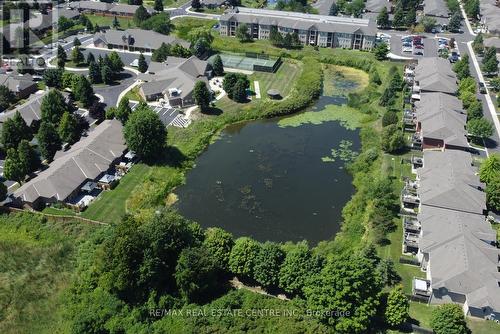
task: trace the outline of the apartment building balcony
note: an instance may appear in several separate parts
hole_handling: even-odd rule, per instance
[[[404,253],[408,253],[417,254],[419,249],[419,242],[418,244],[419,238],[419,234],[407,232],[405,232],[404,235],[403,245],[403,249]]]
[[[429,300],[432,294],[431,281],[420,278],[416,278],[414,277],[412,281],[412,295],[417,298],[422,300],[427,301]]]
[[[422,157],[412,156],[411,159],[411,164],[412,164],[414,169],[420,168],[424,166],[423,165],[424,161]]]
[[[410,233],[419,234],[421,230],[421,223],[416,219],[412,217],[404,217],[403,220],[403,224],[404,232],[406,233]]]

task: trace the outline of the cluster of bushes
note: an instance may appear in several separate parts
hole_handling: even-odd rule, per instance
[[[464,108],[467,112],[467,129],[469,136],[471,136],[473,140],[481,142],[482,140],[491,136],[494,130],[492,123],[487,120],[483,117],[482,105],[480,101],[478,101],[476,96],[477,92],[477,87],[476,80],[470,76],[469,69],[469,57],[465,55],[460,61],[456,63],[453,69],[456,72],[459,79],[458,92],[458,96],[462,102]]]
[[[189,49],[185,48],[181,45],[177,44],[172,45],[164,43],[160,46],[161,47],[152,52],[152,60],[156,62],[164,62],[168,56],[172,56],[186,58],[192,55]]]
[[[479,16],[480,12],[479,0],[465,0],[463,1],[464,9],[468,17],[474,20],[477,20]]]
[[[365,2],[362,0],[354,0],[350,1],[344,0],[340,0],[336,2],[334,10],[335,13],[331,15],[335,15],[339,12],[350,16],[358,17],[361,17],[365,7]]]
[[[65,71],[62,69],[47,69],[44,74],[43,78],[47,86],[59,89],[69,88],[70,89],[75,100],[80,102],[85,107],[90,107],[95,101],[95,95],[91,83],[85,76],[76,74],[76,73]]]
[[[371,328],[380,320],[376,315],[388,312],[387,317],[396,326],[408,319],[407,301],[399,288],[393,294],[404,297],[399,303],[395,297],[390,309],[385,310],[380,300],[383,287],[394,285],[399,279],[390,261],[380,259],[371,245],[358,251],[326,258],[316,253],[304,242],[293,244],[261,243],[246,237],[236,239],[220,228],[202,230],[199,225],[187,220],[173,211],[164,209],[159,211],[150,219],[140,222],[130,217],[109,229],[107,235],[89,249],[97,248],[80,260],[80,271],[74,287],[70,314],[72,332],[89,332],[112,328],[116,331],[125,331],[133,324],[135,328],[149,328],[154,325],[146,310],[153,308],[171,309],[185,307],[188,303],[204,304],[227,292],[229,278],[235,275],[244,282],[257,283],[271,291],[278,292],[283,291],[301,301],[297,305],[303,313],[306,308],[313,310],[342,310],[350,315],[346,317],[332,317],[319,311],[318,320],[338,332],[349,333],[359,333]],[[163,322],[162,326],[172,329],[174,325]],[[207,325],[199,324],[199,329]]]
[[[250,82],[246,74],[238,73],[231,73],[233,72],[225,74],[223,82],[223,88],[229,98],[237,102],[245,102],[247,99],[247,90],[250,86]]]
[[[393,18],[392,23],[389,18],[389,14],[387,8],[383,8],[377,17],[377,25],[384,29],[387,29],[391,27],[396,28],[404,28],[413,26],[416,22],[416,9],[419,3],[415,0],[405,1],[400,0],[395,3],[395,9]]]
[[[287,49],[298,48],[302,47],[302,43],[300,42],[299,37],[297,32],[290,33],[286,33],[284,36],[280,33],[276,27],[271,27],[269,38],[271,44],[278,47],[282,47]]]
[[[480,171],[480,180],[486,184],[486,198],[488,207],[492,210],[496,212],[500,212],[500,155],[496,154],[492,154],[481,164]]]
[[[0,112],[1,112],[7,109],[12,105],[16,103],[17,100],[15,94],[8,87],[4,85],[0,85]]]

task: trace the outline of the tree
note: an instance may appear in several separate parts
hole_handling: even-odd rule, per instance
[[[69,111],[68,105],[66,104],[65,99],[62,94],[58,90],[52,89],[46,94],[42,100],[40,110],[41,108],[41,116],[42,122],[44,121],[49,122],[54,124],[58,124],[64,112]]]
[[[75,37],[73,41],[73,45],[74,47],[78,47],[81,46],[81,43],[78,37]]]
[[[10,104],[14,102],[15,98],[14,94],[8,87],[4,85],[0,85],[0,111],[2,111],[6,109],[10,106]]]
[[[89,116],[98,121],[99,122],[104,119],[105,115],[105,112],[103,104],[96,100],[94,100],[94,101],[90,106],[88,109],[89,111]]]
[[[425,32],[430,32],[434,29],[437,24],[437,22],[435,18],[428,16],[423,16],[420,22],[421,23],[423,27]]]
[[[241,103],[246,101],[247,99],[247,89],[249,86],[245,80],[238,80],[233,88],[232,92],[233,100]]]
[[[484,38],[482,33],[479,33],[475,38],[472,44],[472,45],[474,52],[481,54],[484,52]]]
[[[389,15],[386,7],[384,6],[381,11],[377,17],[377,24],[380,28],[385,29],[390,28]]]
[[[381,139],[382,149],[386,152],[390,153],[399,151],[403,149],[406,145],[405,139],[401,130],[394,124],[389,125],[383,129]]]
[[[466,78],[470,76],[469,63],[469,57],[466,53],[461,59],[454,64],[453,69],[456,73],[459,80],[465,79]]]
[[[181,253],[178,260],[175,273],[175,279],[181,295],[187,302],[203,302],[208,300],[220,287],[219,280],[220,272],[220,268],[213,255],[205,247],[197,247],[193,248],[185,248]]]
[[[192,8],[196,10],[199,10],[201,7],[201,1],[199,0],[192,0],[191,5]]]
[[[116,119],[120,120],[122,124],[126,124],[132,111],[129,100],[129,99],[125,97],[120,100],[119,105],[116,111],[115,115]]]
[[[229,261],[231,252],[234,242],[232,235],[220,228],[215,227],[213,228],[209,228],[205,230],[205,237],[203,245],[214,257],[222,270],[227,271],[229,270]]]
[[[389,294],[387,301],[387,306],[385,312],[385,316],[387,323],[391,326],[398,326],[404,323],[408,319],[409,315],[409,300],[404,294],[401,284],[392,289]]]
[[[48,87],[52,87],[61,88],[63,71],[62,69],[46,69],[43,75],[43,79],[44,81]]]
[[[486,186],[486,200],[488,207],[492,210],[496,211],[497,213],[500,212],[500,174],[495,175],[491,180],[490,179]]]
[[[138,68],[139,72],[144,73],[148,70],[148,65],[145,58],[143,54],[142,53],[139,55],[138,62]]]
[[[379,60],[385,60],[387,57],[387,53],[388,55],[389,51],[387,44],[384,42],[380,43],[374,48],[374,54],[376,59]]]
[[[57,66],[60,68],[64,68],[65,64],[67,60],[67,56],[66,52],[61,45],[58,45],[57,52]]]
[[[469,333],[464,315],[462,309],[459,305],[455,304],[443,304],[434,309],[432,313],[430,325],[436,334],[465,334]]]
[[[19,157],[17,150],[11,148],[7,151],[6,160],[5,158],[3,173],[4,171],[4,177],[8,180],[12,180],[21,183],[25,178],[26,172],[24,166]]]
[[[146,21],[150,16],[148,12],[145,8],[144,6],[140,5],[137,9],[134,15],[134,21],[136,25],[140,26],[142,22]]]
[[[455,12],[451,17],[448,24],[448,30],[452,32],[457,32],[460,30],[462,17],[460,13],[459,12]]]
[[[231,251],[229,261],[229,268],[234,274],[241,275],[247,277],[253,277],[255,264],[260,250],[260,244],[254,240],[247,237],[241,237],[236,240],[234,245]]]
[[[40,160],[35,150],[30,144],[28,140],[23,139],[20,143],[18,147],[18,156],[21,164],[22,164],[25,174],[30,174],[39,168],[40,164]]]
[[[170,54],[170,45],[163,42],[159,48],[153,51],[152,57],[152,61],[159,62],[164,62]]]
[[[4,183],[0,183],[0,202],[3,202],[7,197],[8,190],[6,185]]]
[[[87,20],[85,26],[86,31],[89,32],[94,32],[95,30],[95,29],[91,21],[89,20]]]
[[[236,86],[239,81],[241,82],[239,89],[244,86],[245,90],[249,88],[250,84],[249,80],[245,74],[237,73],[227,73],[224,77],[223,84],[223,88],[226,92],[228,96],[230,99],[234,99],[234,94]],[[245,100],[246,98],[246,91],[245,93]],[[241,94],[241,91],[237,93]]]
[[[331,326],[334,332],[349,333],[356,333],[367,332],[372,318],[376,315],[379,297],[382,287],[376,276],[373,261],[357,254],[342,254],[331,258],[319,273],[308,273],[308,279],[304,288],[304,292],[307,302],[307,307],[312,311],[319,311],[321,321]],[[325,310],[334,311],[350,312],[348,317],[330,315]]]
[[[89,65],[93,62],[96,62],[95,57],[92,52],[89,52],[87,56],[86,62],[88,66]]]
[[[242,23],[238,25],[236,32],[236,36],[240,42],[246,42],[251,40],[251,36],[249,32],[248,31],[248,26],[246,23]]]
[[[116,29],[120,27],[120,23],[117,17],[115,15],[112,23],[113,28]]]
[[[382,259],[377,263],[376,271],[379,277],[381,284],[385,286],[392,286],[397,283],[401,281],[401,278],[394,267],[394,264],[391,259]]]
[[[72,90],[74,97],[79,101],[86,107],[90,106],[91,103],[94,98],[94,92],[91,84],[85,76],[81,75],[73,83]]]
[[[480,169],[479,173],[481,182],[488,184],[493,180],[500,175],[500,154],[496,153],[493,153],[482,163]]]
[[[85,60],[85,58],[79,47],[78,46],[74,48],[73,48],[71,56],[73,62],[77,65],[78,65],[84,62]]]
[[[407,12],[405,18],[405,23],[407,27],[411,27],[412,26],[416,23],[416,11],[414,7],[410,7]]]
[[[165,145],[166,135],[166,130],[158,115],[145,105],[139,105],[129,118],[124,128],[124,135],[128,148],[133,151],[145,160],[152,160],[161,153]]]
[[[258,282],[265,288],[276,287],[279,285],[279,277],[281,264],[284,262],[285,254],[278,244],[271,242],[265,242],[262,246],[257,256],[256,261],[254,268],[254,273],[253,278]]]
[[[393,28],[399,28],[404,26],[405,24],[405,19],[404,12],[402,6],[398,4],[394,13],[393,21],[392,24]]]
[[[6,119],[2,127],[1,138],[2,145],[5,150],[12,148],[16,149],[21,141],[24,139],[31,139],[31,132],[23,119],[18,110],[13,117],[14,118]]]
[[[72,144],[78,141],[80,137],[80,133],[78,131],[78,126],[76,120],[73,115],[68,112],[65,112],[62,117],[59,126],[58,130],[59,136],[64,143]]]
[[[469,0],[464,2],[464,9],[468,17],[469,17],[475,20],[478,18],[480,11],[480,9],[479,0]]]
[[[166,12],[162,12],[154,15],[145,21],[141,23],[141,28],[147,30],[152,30],[161,34],[168,35],[172,29],[173,26],[170,19],[170,14]]]
[[[494,130],[493,128],[493,124],[487,120],[483,118],[478,118],[480,119],[474,119],[468,120],[467,125],[468,134],[474,137],[483,138],[487,138],[493,135]]]
[[[100,71],[99,65],[94,62],[91,62],[89,65],[89,71],[88,75],[89,79],[92,84],[97,84],[102,82],[101,73],[101,69]]]
[[[393,124],[397,124],[398,122],[398,117],[396,113],[391,111],[388,111],[383,115],[382,120],[382,126],[385,126],[383,127]]]
[[[212,43],[214,38],[210,31],[211,30],[204,27],[199,27],[193,29],[189,31],[188,36],[188,40],[192,43],[194,43],[201,38],[205,39],[210,45]]]
[[[215,77],[216,76],[222,76],[224,73],[224,69],[222,60],[220,56],[221,55],[216,55],[214,59],[213,65],[212,65]]]
[[[113,81],[113,72],[111,68],[107,65],[103,65],[101,68],[101,80],[106,84],[111,84]]]
[[[196,57],[200,58],[209,50],[210,46],[208,42],[203,38],[200,38],[195,42],[193,48],[192,46],[193,53]]]
[[[109,54],[109,64],[113,72],[116,74],[121,73],[119,72],[123,71],[124,64],[120,57],[116,51],[114,51]]]
[[[59,32],[67,30],[72,27],[74,26],[74,22],[71,20],[63,16],[60,16],[58,20],[57,27]]]
[[[497,61],[496,57],[490,57],[485,63],[483,59],[483,62],[482,69],[485,73],[489,75],[498,73],[498,59]]]
[[[302,295],[304,285],[308,277],[321,271],[322,263],[322,259],[313,255],[306,241],[296,244],[292,249],[288,250],[284,261],[280,269],[279,278],[279,286],[288,293],[295,295]]]
[[[483,111],[481,102],[476,99],[471,103],[470,103],[467,109],[467,118],[468,120],[472,119],[476,119],[484,117],[483,116]]]
[[[158,12],[163,12],[164,10],[163,0],[155,0],[154,5],[154,10]]]
[[[272,45],[277,46],[281,46],[283,42],[283,38],[275,26],[271,26],[269,37],[269,39]]]
[[[197,81],[194,88],[193,93],[193,97],[195,101],[195,102],[200,108],[202,112],[204,112],[208,110],[210,105],[211,97],[210,91],[209,91],[205,82],[203,81]]]
[[[46,121],[42,121],[39,130],[37,134],[37,138],[41,155],[47,160],[50,161],[52,160],[56,152],[60,149],[62,144],[58,134],[54,125],[50,122]]]

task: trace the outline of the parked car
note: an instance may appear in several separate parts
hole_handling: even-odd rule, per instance
[[[459,60],[459,56],[457,52],[453,51],[449,56],[449,58],[448,58],[451,63],[454,63],[458,61]]]
[[[411,46],[403,46],[402,51],[403,52],[411,52],[413,51],[413,47]]]
[[[424,51],[423,49],[415,48],[413,52],[414,55],[422,55],[422,56],[424,55]]]
[[[487,93],[485,84],[483,82],[479,82],[479,91],[481,94],[485,94]]]

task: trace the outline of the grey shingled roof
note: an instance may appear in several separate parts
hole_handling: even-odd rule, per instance
[[[148,71],[152,73],[142,74],[138,77],[146,82],[141,87],[144,93],[149,96],[150,95],[165,94],[169,88],[176,88],[181,90],[181,97],[183,98],[191,93],[197,81],[201,80],[206,81],[205,73],[207,70],[208,63],[193,56],[187,59],[175,57],[168,57],[165,63],[151,62]]]
[[[444,0],[425,0],[424,5],[424,14],[429,16],[444,17],[446,18],[449,17],[449,11],[447,6]]]
[[[438,93],[421,93],[421,100],[416,102],[415,105],[417,112],[417,120],[421,123],[423,136],[424,137],[444,140],[445,144],[449,144],[457,146],[468,147],[467,140],[465,134],[466,114],[462,108],[462,102],[455,96],[437,92]]]
[[[225,12],[220,18],[220,21],[236,21],[244,23],[258,23],[264,25],[275,25],[289,28],[306,30],[314,27],[320,31],[329,32],[352,33],[360,33],[371,36],[375,36],[377,31],[375,22],[371,20],[332,16],[310,14],[293,12],[263,9],[259,9],[240,7],[236,7],[234,10]]]
[[[418,190],[423,210],[427,207],[437,207],[445,209],[478,214],[483,214],[486,207],[485,205],[486,201],[484,189],[484,184],[481,183],[471,167],[472,163],[472,159],[469,152],[458,150],[445,150],[444,152],[438,151],[424,151],[424,166],[419,169],[418,173],[420,181],[420,186]]]
[[[39,197],[48,198],[52,198],[63,202],[73,191],[87,179],[93,180],[108,169],[113,161],[121,156],[126,149],[124,138],[122,132],[122,126],[120,122],[116,120],[105,120],[91,132],[87,137],[83,138],[69,150],[65,152],[58,152],[50,166],[36,177],[23,185],[14,192],[14,196],[24,201],[34,203]]]
[[[496,6],[496,0],[480,0],[480,7],[481,21],[486,24],[490,33],[496,34],[500,34],[500,8]]]
[[[126,40],[129,36],[133,38],[133,44],[129,45],[138,48],[152,49],[154,50],[159,48],[162,43],[171,44],[171,45],[178,44],[188,48],[190,45],[187,41],[177,38],[171,35],[164,35],[153,31],[140,29],[128,29],[124,31],[116,30],[109,30],[102,34],[99,34],[94,37],[94,41],[102,40],[105,44],[122,45],[127,45],[127,42],[124,42],[124,36]]]
[[[449,60],[438,57],[432,57],[430,58],[426,58],[420,59],[415,69],[415,78],[419,83],[419,85],[422,91],[433,92],[441,92],[449,94],[455,94],[458,88],[456,75],[452,70]]]
[[[18,87],[19,87],[20,90],[23,90],[33,86],[37,85],[29,74],[23,75],[4,74],[0,74],[0,85],[3,85],[9,88],[12,92],[16,92]]]

